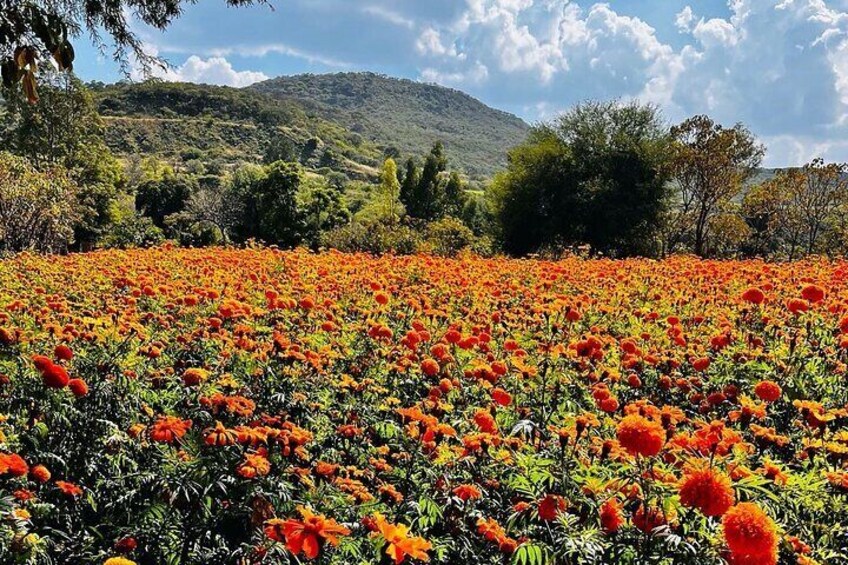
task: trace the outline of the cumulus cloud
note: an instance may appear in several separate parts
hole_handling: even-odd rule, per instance
[[[848,131],[848,5],[840,0],[727,0],[727,18],[702,18],[690,6],[669,15],[667,24],[684,35],[685,41],[674,47],[661,39],[655,28],[638,17],[620,14],[611,4],[556,0],[466,0],[465,10],[452,21],[430,27],[418,38],[418,53],[431,60],[421,78],[458,85],[485,84],[503,105],[538,108],[537,117],[553,107],[564,107],[587,98],[635,98],[660,104],[671,121],[706,112],[727,125],[742,120],[770,146],[768,165],[796,165],[815,155],[846,159]],[[451,46],[460,46],[468,60],[444,60]],[[486,74],[471,72],[479,66],[487,69]]]
[[[243,87],[270,78],[262,72],[248,70],[240,71],[235,70],[230,62],[225,57],[211,57],[204,59],[196,55],[192,55],[182,64],[177,66],[159,67],[153,69],[152,74],[156,77],[171,81]],[[134,79],[144,78],[138,69],[131,74]]]

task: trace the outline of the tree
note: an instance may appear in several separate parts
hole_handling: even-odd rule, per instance
[[[414,198],[420,179],[420,173],[414,159],[411,157],[406,161],[405,171],[401,185],[399,198],[406,206]]]
[[[152,219],[154,225],[162,229],[166,228],[166,217],[183,212],[189,199],[198,189],[197,181],[193,177],[179,174],[169,174],[158,180],[154,179],[148,180],[138,186],[135,199],[136,207],[141,214]]]
[[[381,181],[381,190],[385,204],[386,214],[390,222],[394,223],[396,219],[396,211],[400,188],[400,184],[398,180],[398,172],[396,163],[393,158],[389,157],[384,162],[380,177]]]
[[[465,208],[466,200],[464,189],[461,177],[456,171],[452,171],[444,188],[444,215],[448,217],[460,218]]]
[[[351,215],[343,201],[341,191],[333,187],[322,177],[305,179],[300,187],[298,195],[298,208],[306,228],[303,237],[313,248],[317,248],[323,233],[350,222]]]
[[[163,31],[181,14],[189,0],[67,0],[60,2],[49,2],[29,0],[0,0],[0,55],[3,83],[8,88],[21,81],[27,98],[37,101],[35,75],[39,58],[53,58],[60,70],[71,70],[75,56],[70,39],[86,30],[104,52],[108,48],[102,37],[103,32],[110,36],[111,44],[116,59],[126,68],[130,53],[147,71],[155,64],[162,65],[161,61],[145,52],[142,41],[132,29],[132,19]],[[225,0],[229,6],[239,6],[266,2],[261,0]]]
[[[231,182],[230,191],[236,200],[234,204],[239,212],[239,220],[236,224],[236,233],[244,240],[252,238],[271,243],[287,246],[300,244],[307,230],[306,221],[298,204],[297,199],[303,175],[301,167],[297,164],[279,161],[258,170],[251,168],[247,168],[238,173]]]
[[[75,194],[77,188],[64,170],[58,167],[43,171],[37,169],[25,159],[6,152],[0,152],[0,248],[7,251],[35,250],[45,252],[64,251],[73,238],[73,228],[77,213],[74,206],[76,201]]]
[[[745,182],[754,175],[764,156],[764,148],[743,125],[737,124],[732,128],[725,128],[705,116],[695,116],[672,128],[671,158],[669,164],[669,172],[674,182],[675,191],[670,202],[668,251],[673,251],[683,240],[687,234],[692,233],[694,253],[704,256],[710,219],[720,211],[724,205],[739,194]]]
[[[24,157],[39,170],[48,170],[58,166],[67,169],[70,176],[80,189],[77,194],[81,206],[75,231],[75,240],[82,246],[90,245],[102,234],[112,220],[111,210],[125,183],[121,165],[105,144],[104,127],[90,93],[78,79],[70,74],[46,73],[41,90],[41,100],[36,104],[28,103],[20,93],[12,92],[7,94],[6,112],[0,118],[0,144],[10,152]]]
[[[190,195],[186,203],[185,210],[182,214],[182,218],[190,224],[195,224],[204,227],[210,226],[219,232],[221,241],[225,244],[230,242],[230,232],[238,219],[226,191],[205,188]]]
[[[785,169],[777,172],[775,176],[750,190],[743,199],[743,206],[748,222],[760,239],[768,241],[767,247],[773,251],[781,250],[790,261],[800,254],[810,254],[820,251],[833,251],[827,241],[830,230],[837,229],[842,219],[842,209],[848,202],[848,167],[844,164],[826,163],[821,159],[817,159],[799,168]]]
[[[668,135],[656,108],[635,103],[592,103],[580,105],[551,123],[533,127],[527,141],[510,152],[508,169],[497,176],[490,191],[492,208],[504,246],[510,253],[523,254],[550,246],[589,244],[594,250],[606,253],[627,254],[649,253],[658,232],[660,213],[665,193],[664,161],[668,145]]]

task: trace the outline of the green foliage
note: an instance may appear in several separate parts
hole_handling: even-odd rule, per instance
[[[409,254],[416,253],[423,246],[423,239],[418,230],[404,224],[391,225],[378,221],[370,222],[355,222],[324,233],[321,242],[322,246],[346,252],[366,252],[376,254],[390,253],[399,254]]]
[[[78,222],[75,226],[75,239],[82,245],[92,244],[103,232],[111,221],[109,211],[123,189],[124,179],[120,164],[105,144],[103,136],[103,125],[90,94],[77,78],[69,74],[46,73],[41,77],[40,98],[37,104],[29,103],[21,93],[13,90],[6,92],[6,109],[0,116],[0,144],[13,153],[26,157],[33,165],[42,170],[59,166],[65,168],[76,184],[80,186]]]
[[[56,167],[40,172],[25,159],[5,152],[0,152],[0,250],[14,252],[28,250],[51,252],[64,251],[73,239],[73,228],[77,219],[78,208],[76,202],[78,188],[62,168]]]
[[[160,228],[165,228],[165,221],[168,216],[183,211],[191,195],[198,190],[197,182],[193,176],[179,174],[181,175],[167,175],[157,180],[151,179],[140,184],[136,189],[135,204],[141,214],[152,219],[154,225]]]
[[[654,107],[620,103],[586,103],[575,108],[552,123],[534,127],[528,141],[511,152],[508,170],[496,177],[492,190],[492,202],[505,248],[512,253],[524,254],[550,244],[569,246],[588,244],[594,250],[606,253],[636,254],[649,252],[658,227],[666,180],[663,168],[668,138],[658,112]]]

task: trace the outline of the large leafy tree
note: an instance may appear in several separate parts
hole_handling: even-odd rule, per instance
[[[710,224],[713,217],[723,212],[726,205],[739,194],[746,181],[754,175],[764,156],[764,148],[747,128],[740,124],[727,129],[706,116],[695,116],[672,128],[671,133],[673,140],[669,170],[675,190],[670,205],[671,213],[668,219],[670,224],[668,250],[673,251],[687,236],[691,237],[694,252],[699,255],[705,255]]]
[[[100,236],[111,221],[112,208],[124,184],[124,177],[121,164],[111,153],[104,140],[104,127],[91,95],[81,82],[71,74],[57,73],[46,73],[43,78],[40,100],[35,104],[28,102],[19,91],[7,92],[5,112],[0,115],[0,145],[10,152],[24,157],[36,168],[43,170],[61,167],[67,170],[70,177],[81,188],[77,195],[80,212],[75,230],[76,240],[81,245],[90,244]]]
[[[71,40],[85,32],[103,49],[112,48],[116,60],[125,66],[131,54],[145,69],[161,62],[145,52],[141,40],[131,27],[131,17],[157,29],[164,30],[181,14],[186,4],[194,3],[193,0],[0,0],[0,60],[4,85],[9,88],[20,81],[27,97],[32,101],[37,101],[36,75],[39,63],[46,58],[52,58],[60,70],[71,70],[75,56]],[[233,6],[266,3],[265,0],[226,0],[227,4]]]
[[[534,127],[525,143],[510,152],[508,169],[497,177],[492,188],[493,207],[505,248],[512,253],[526,253],[548,246],[568,246],[588,244],[596,251],[620,254],[650,253],[657,232],[666,183],[664,161],[668,145],[668,135],[657,110],[652,106],[612,102],[600,103],[593,102],[580,105],[551,123]]]

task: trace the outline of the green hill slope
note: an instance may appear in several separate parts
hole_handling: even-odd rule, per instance
[[[119,154],[155,155],[176,162],[197,159],[226,166],[241,162],[258,162],[272,140],[288,139],[300,161],[312,168],[328,167],[354,178],[375,177],[386,150],[397,150],[404,156],[423,156],[437,140],[444,143],[452,166],[475,178],[487,177],[504,165],[508,149],[524,140],[528,126],[519,118],[488,107],[460,91],[365,73],[326,75],[301,75],[274,79],[243,89],[215,86],[154,81],[93,86],[94,94],[107,127],[107,143]]]
[[[337,122],[377,144],[396,147],[401,153],[421,155],[436,141],[443,142],[453,165],[472,176],[487,176],[505,164],[507,150],[522,141],[527,133],[528,125],[515,116],[489,107],[460,91],[439,86],[367,73],[339,73],[335,74],[284,76],[252,85],[247,89],[266,94],[279,100],[299,102],[308,110],[323,118]]]

